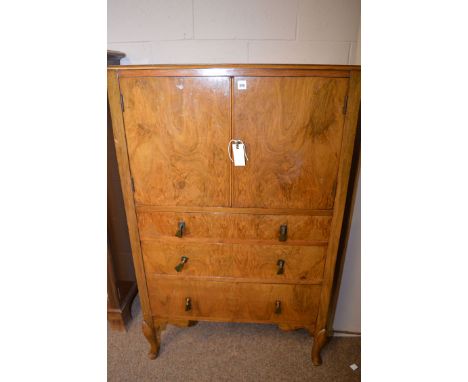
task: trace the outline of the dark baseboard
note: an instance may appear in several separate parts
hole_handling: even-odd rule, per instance
[[[135,282],[120,282],[119,289],[123,295],[120,308],[112,308],[108,307],[107,312],[107,319],[112,330],[126,331],[126,326],[131,319],[131,304],[137,293],[137,286]]]

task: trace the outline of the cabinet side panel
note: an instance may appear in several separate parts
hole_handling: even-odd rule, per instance
[[[331,230],[325,266],[323,287],[322,289],[316,328],[317,332],[326,329],[329,313],[338,247],[339,243],[346,200],[351,164],[353,155],[354,143],[360,109],[360,71],[352,71],[348,96],[348,104],[343,137],[338,175],[337,188],[334,207],[334,212],[331,225]]]
[[[108,70],[108,96],[113,128],[114,140],[122,191],[133,258],[143,316],[145,321],[152,324],[151,312],[141,249],[136,215],[132,189],[132,185],[129,167],[123,120],[120,102],[120,93],[117,72],[112,70]]]
[[[128,229],[126,221],[125,210],[121,188],[114,143],[109,105],[108,106],[107,146],[107,207],[108,212],[107,217],[107,230],[108,234],[109,248],[115,268],[115,274],[118,280],[135,281],[135,275],[133,263],[131,255],[131,248],[128,233]]]

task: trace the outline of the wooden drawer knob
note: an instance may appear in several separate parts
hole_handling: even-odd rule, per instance
[[[282,225],[280,226],[279,241],[283,242],[287,240],[287,225]]]
[[[185,227],[185,223],[184,221],[180,221],[178,224],[178,228],[175,235],[177,237],[182,238],[182,237],[184,233]]]
[[[275,314],[281,314],[281,301],[277,300],[275,304]]]
[[[185,311],[190,311],[192,309],[191,298],[189,297],[187,297],[185,301]]]
[[[278,268],[277,273],[279,275],[284,274],[284,270],[285,260],[279,259],[277,263]]]

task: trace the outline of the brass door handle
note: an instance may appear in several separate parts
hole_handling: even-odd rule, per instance
[[[281,301],[277,300],[276,299],[275,308],[275,314],[281,314]]]
[[[284,274],[284,270],[285,260],[279,259],[277,263],[278,268],[277,273],[279,275]]]
[[[175,235],[177,237],[182,238],[182,237],[184,233],[185,227],[185,223],[184,221],[180,221],[178,224],[178,228]]]
[[[192,309],[191,298],[189,297],[187,297],[185,301],[185,311],[190,311]]]
[[[175,267],[175,269],[177,272],[181,272],[183,268],[185,263],[188,261],[188,257],[184,256],[182,256],[181,259],[180,263]]]
[[[281,241],[283,242],[287,240],[287,225],[280,225],[280,228],[279,241]]]

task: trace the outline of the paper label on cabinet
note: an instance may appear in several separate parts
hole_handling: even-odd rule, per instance
[[[234,166],[245,166],[245,149],[244,144],[233,143],[232,145],[232,149],[234,162]]]
[[[237,83],[238,90],[245,90],[247,89],[247,85],[246,80],[238,80]]]

